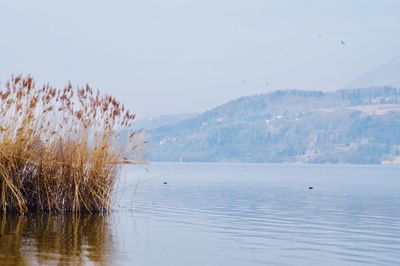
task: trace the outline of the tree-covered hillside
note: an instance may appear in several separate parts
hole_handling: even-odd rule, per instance
[[[146,131],[150,142],[149,160],[157,161],[207,161],[280,162],[335,163],[369,163],[373,164],[394,162],[400,154],[400,90],[392,87],[376,87],[367,89],[345,90],[331,92],[290,90],[239,98],[201,114],[171,125],[166,125]]]

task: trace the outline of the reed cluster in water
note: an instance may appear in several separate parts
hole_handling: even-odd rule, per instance
[[[75,212],[86,211],[106,211],[110,208],[112,190],[118,174],[119,164],[122,158],[128,157],[133,154],[138,146],[137,135],[130,129],[135,116],[113,97],[94,91],[89,85],[74,89],[70,83],[60,90],[49,85],[37,86],[31,77],[16,76],[10,79],[0,91],[0,211],[17,211],[21,213],[31,210],[54,211],[58,212],[69,211]],[[122,145],[116,145],[117,134],[123,129],[129,132],[126,142]]]

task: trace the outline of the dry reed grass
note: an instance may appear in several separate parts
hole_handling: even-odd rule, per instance
[[[134,117],[124,106],[112,96],[102,95],[88,85],[74,90],[70,83],[61,90],[48,85],[37,87],[31,77],[16,76],[11,78],[0,91],[0,212],[15,211],[22,213],[32,210],[64,212],[69,211],[75,212],[86,211],[93,212],[110,210],[111,192],[118,176],[119,164],[122,158],[126,158],[135,153],[139,146],[135,133],[131,128]],[[125,128],[130,132],[126,143],[119,146],[115,144],[118,132]]]

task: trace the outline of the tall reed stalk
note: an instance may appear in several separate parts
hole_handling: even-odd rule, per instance
[[[135,116],[113,97],[108,95],[102,95],[88,85],[74,90],[70,83],[60,90],[47,84],[38,88],[31,77],[16,76],[10,79],[0,91],[0,211],[16,211],[23,213],[29,210],[54,211],[70,211],[74,212],[87,211],[93,212],[110,210],[111,192],[118,176],[119,164],[121,160],[134,154],[138,146],[137,136],[132,129],[132,122]],[[123,129],[129,129],[128,137],[123,145],[116,145],[117,134]]]

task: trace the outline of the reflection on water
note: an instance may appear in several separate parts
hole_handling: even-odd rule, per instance
[[[111,234],[108,227],[108,218],[100,215],[65,215],[32,214],[25,216],[21,216],[14,214],[0,214],[0,259],[1,265],[33,265],[37,264],[56,265],[83,265],[88,263],[92,263],[100,265],[106,265],[110,264],[106,255],[112,248],[112,241]]]
[[[108,217],[93,215],[31,215],[23,217],[15,215],[0,215],[0,265],[168,265],[179,266],[216,265],[220,266],[267,265],[322,265],[327,266],[346,265],[400,265],[400,167],[283,165],[209,164],[152,164],[149,172],[129,166],[116,191],[115,208]]]

